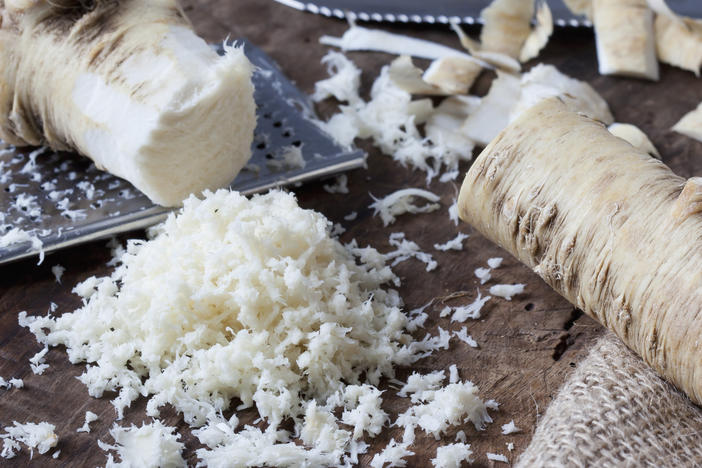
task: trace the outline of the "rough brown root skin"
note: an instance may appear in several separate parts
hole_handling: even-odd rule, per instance
[[[699,200],[699,183],[692,181],[684,192],[685,180],[677,176],[664,164],[609,133],[603,125],[570,111],[558,99],[548,99],[528,110],[490,143],[473,164],[464,181],[458,201],[460,217],[529,266],[565,298],[612,330],[658,372],[688,394],[698,404],[702,403],[702,360],[699,341],[702,330],[702,216],[695,207]],[[681,206],[685,215],[678,216]]]

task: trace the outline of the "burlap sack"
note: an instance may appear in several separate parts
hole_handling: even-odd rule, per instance
[[[515,464],[519,467],[666,466],[683,467],[702,466],[702,410],[690,402],[686,397],[660,378],[613,335],[609,334],[599,341],[560,391],[541,419],[531,443]]]

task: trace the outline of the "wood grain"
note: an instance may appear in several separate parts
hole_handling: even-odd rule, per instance
[[[427,329],[434,332],[436,325],[453,330],[461,327],[437,316],[447,296],[463,290],[465,295],[447,302],[455,306],[473,301],[479,283],[471,272],[492,257],[505,256],[505,264],[494,272],[494,283],[526,283],[526,293],[510,302],[497,299],[487,303],[481,320],[467,322],[469,333],[480,343],[477,350],[453,339],[450,349],[419,362],[413,369],[400,369],[398,378],[403,379],[412,371],[446,369],[455,362],[462,378],[476,382],[483,397],[497,400],[502,406],[485,432],[477,432],[469,425],[463,427],[474,450],[475,466],[493,466],[485,457],[485,452],[504,453],[512,462],[527,445],[538,418],[602,328],[551,290],[533,273],[464,224],[455,227],[446,212],[459,186],[434,182],[427,188],[442,196],[442,210],[430,214],[402,217],[388,229],[369,211],[370,193],[378,197],[404,187],[425,187],[424,174],[403,168],[368,145],[363,146],[369,152],[368,169],[349,173],[349,195],[331,195],[323,191],[321,182],[311,183],[295,190],[303,207],[316,209],[348,229],[341,240],[373,245],[381,251],[389,250],[388,233],[401,231],[438,259],[440,268],[428,274],[419,262],[408,261],[395,268],[402,280],[400,291],[409,310],[433,301]],[[91,398],[76,377],[84,368],[70,364],[63,349],[51,349],[46,358],[51,367],[42,376],[32,375],[27,360],[41,348],[30,334],[17,325],[17,313],[25,309],[30,315],[45,314],[51,301],[58,305],[58,313],[74,310],[81,302],[71,291],[74,284],[90,276],[109,274],[109,252],[103,241],[52,254],[38,267],[35,260],[4,266],[0,271],[0,376],[24,378],[25,389],[0,390],[0,423],[46,421],[56,424],[61,454],[57,460],[37,454],[31,461],[25,451],[5,466],[102,466],[106,455],[98,448],[96,440],[112,441],[107,432],[116,417],[108,396],[101,399]],[[556,65],[564,72],[591,83],[609,102],[617,120],[639,125],[652,139],[675,172],[686,177],[702,173],[701,145],[668,130],[676,121],[702,99],[702,89],[692,74],[663,65],[659,83],[598,76],[593,36],[590,30],[558,30],[539,60]],[[186,0],[184,6],[199,33],[210,41],[221,41],[227,36],[248,38],[268,52],[303,90],[311,93],[314,82],[326,76],[319,62],[327,50],[316,42],[321,34],[341,35],[346,28],[344,22],[297,12],[268,0]],[[457,46],[457,41],[445,27],[388,25],[388,29]],[[408,466],[427,466],[439,444],[453,442],[454,430],[441,442],[420,434]],[[365,91],[382,66],[391,59],[385,54],[349,53],[362,68]],[[174,411],[164,411],[164,423],[179,426],[187,444],[190,464],[197,463],[192,450],[200,446]],[[454,238],[458,231],[470,234],[463,252],[435,252],[431,245]],[[373,442],[370,452],[362,458],[362,467],[392,438],[401,438],[401,431],[391,427]],[[127,413],[122,424],[145,422],[143,400],[139,400]],[[82,424],[86,409],[101,415],[90,434],[74,432]],[[393,413],[404,410],[408,403],[388,390],[385,407]],[[522,433],[502,437],[500,426],[513,419]],[[57,263],[67,268],[61,284],[56,283],[49,269]],[[479,81],[474,92],[484,93],[489,85],[488,75]],[[353,211],[360,213],[354,221],[343,221],[343,217]],[[251,411],[241,418],[245,423],[256,419]],[[333,104],[323,104],[321,112],[329,113]],[[506,452],[507,441],[515,444],[514,452]],[[130,237],[141,237],[144,233],[134,232]]]

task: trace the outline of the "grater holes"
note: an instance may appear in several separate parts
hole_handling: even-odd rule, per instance
[[[93,209],[98,209],[102,207],[102,201],[100,200],[96,200],[90,204],[90,207]]]
[[[257,149],[262,150],[266,149],[267,146],[265,142],[261,142],[256,145],[256,147]]]
[[[278,128],[282,127],[282,122],[278,120],[273,123],[273,127]]]
[[[265,156],[266,159],[270,160],[274,159],[274,155],[271,153],[267,153]]]
[[[302,146],[302,142],[300,140],[296,140],[292,142],[292,145],[296,147],[300,147]]]

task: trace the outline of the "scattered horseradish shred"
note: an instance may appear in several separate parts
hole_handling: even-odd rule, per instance
[[[58,441],[58,437],[54,432],[55,426],[46,422],[35,423],[29,422],[24,424],[14,421],[12,426],[6,426],[4,429],[5,433],[0,434],[0,438],[3,439],[3,450],[1,455],[5,458],[13,458],[20,449],[19,443],[26,445],[30,450],[30,458],[35,448],[40,454],[44,454],[57,445]]]
[[[315,89],[312,99],[317,102],[333,97],[340,102],[356,103],[360,100],[358,92],[360,85],[361,70],[356,67],[354,63],[347,58],[343,53],[331,51],[322,58],[322,64],[326,65],[330,78],[316,82]]]
[[[469,345],[470,347],[477,348],[478,346],[477,342],[469,335],[467,333],[467,327],[463,326],[460,330],[456,331],[453,332],[456,337],[460,340]]]
[[[449,427],[469,422],[473,423],[476,430],[480,431],[484,429],[486,423],[491,423],[492,419],[487,412],[488,407],[477,395],[478,388],[468,380],[449,384],[434,391],[424,391],[419,398],[421,402],[410,407],[406,412],[399,415],[393,425],[405,428],[404,443],[414,443],[414,429],[419,426],[425,433],[433,435],[437,441],[443,433],[447,431]]]
[[[499,284],[491,287],[489,291],[491,295],[504,298],[509,301],[513,298],[512,297],[524,293],[525,284]]]
[[[458,443],[450,444],[449,445],[437,447],[436,456],[432,461],[432,465],[436,468],[460,468],[463,462],[471,463],[473,461],[471,457],[473,453],[469,444],[462,443]]]
[[[45,356],[48,352],[48,346],[45,346],[42,350],[35,354],[33,357],[29,359],[31,369],[33,373],[38,375],[42,375],[49,365],[45,363]],[[22,322],[22,318],[20,318],[20,325],[24,326]]]
[[[406,465],[404,458],[409,457],[414,455],[414,452],[410,451],[408,447],[412,444],[406,443],[397,443],[393,438],[388,445],[380,452],[374,456],[371,462],[371,468],[384,468],[386,463],[389,463],[388,467],[405,467]]]
[[[482,297],[478,290],[478,295],[474,302],[465,306],[460,306],[453,309],[453,314],[451,318],[451,322],[464,322],[468,319],[480,319],[482,307],[491,299],[491,296]]]
[[[459,232],[455,238],[443,244],[434,244],[434,248],[439,251],[458,250],[463,250],[463,241],[469,237],[467,234],[460,233]]]
[[[122,463],[116,463],[112,454],[108,454],[107,468],[121,466],[151,468],[178,468],[185,467],[186,463],[182,456],[185,445],[179,441],[180,436],[174,427],[165,426],[162,422],[155,420],[151,423],[138,427],[133,425],[125,428],[115,424],[110,430],[110,434],[114,440],[115,444],[108,444],[98,440],[99,447],[105,451],[115,451]]]
[[[387,253],[385,255],[388,260],[393,260],[392,267],[411,258],[415,258],[420,261],[426,264],[426,271],[429,272],[435,269],[438,265],[431,254],[421,251],[419,247],[415,242],[405,239],[405,234],[401,232],[397,233],[392,233],[389,237],[389,244],[397,249]]]
[[[328,184],[323,185],[323,189],[327,192],[333,194],[349,194],[348,183],[348,176],[345,174],[341,174],[334,179],[334,183]]]
[[[440,206],[437,202],[441,199],[437,195],[426,190],[413,188],[399,190],[379,199],[371,195],[374,201],[370,206],[374,211],[374,215],[380,215],[384,225],[387,226],[395,222],[397,216],[407,213],[426,213],[438,210]],[[426,205],[421,206],[413,205],[414,197],[422,198],[428,201]]]
[[[458,225],[459,219],[458,211],[457,198],[454,198],[453,202],[448,209],[449,217],[452,222],[456,225]]]
[[[10,378],[12,379],[7,380],[1,377],[0,378],[0,388],[10,389],[15,388],[19,389],[24,387],[24,383],[23,380],[15,378]]]
[[[488,459],[489,460],[493,461],[497,461],[505,463],[509,463],[509,462],[506,456],[502,454],[487,453],[486,455]]]
[[[16,244],[29,243],[32,250],[38,251],[39,260],[37,264],[40,266],[44,259],[43,242],[36,236],[18,228],[13,228],[0,237],[0,249],[15,245]]]
[[[54,276],[57,283],[61,284],[61,279],[66,269],[62,265],[58,264],[53,266],[52,265],[51,271]]]
[[[507,435],[520,432],[522,430],[516,426],[513,420],[508,423],[501,426],[502,432],[503,435]]]
[[[457,383],[459,380],[458,370],[456,365],[452,364],[449,368],[449,383],[454,384],[452,383]]]
[[[428,398],[427,397],[424,392],[433,392],[437,390],[442,386],[445,379],[445,375],[444,371],[435,371],[428,374],[421,374],[414,372],[409,376],[407,381],[397,394],[399,396],[405,398],[409,396],[413,404]]]
[[[488,266],[492,269],[496,269],[500,267],[503,261],[503,258],[499,257],[495,257],[493,258],[489,258],[487,262]]]
[[[488,268],[477,268],[474,272],[475,276],[480,280],[480,285],[484,284],[491,279],[491,270]]]
[[[98,419],[98,415],[90,411],[86,411],[85,416],[85,421],[83,425],[75,431],[78,432],[84,432],[88,433],[91,432],[90,423],[95,421]]]

